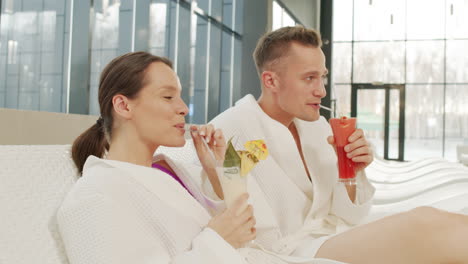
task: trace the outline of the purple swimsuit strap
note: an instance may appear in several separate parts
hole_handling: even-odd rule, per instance
[[[191,194],[191,193],[179,177],[171,171],[163,166],[159,164],[155,163],[153,163],[152,166],[153,168],[158,169],[164,172],[169,175],[174,179]]]

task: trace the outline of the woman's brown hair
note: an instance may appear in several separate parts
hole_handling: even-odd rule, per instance
[[[130,99],[135,98],[144,85],[145,72],[149,65],[155,62],[160,62],[165,64],[172,68],[172,62],[166,58],[155,56],[146,52],[135,52],[125,54],[114,59],[105,67],[100,76],[98,96],[98,100],[100,108],[100,117],[95,124],[80,135],[74,142],[72,148],[72,158],[81,175],[87,158],[91,155],[93,155],[101,158],[109,147],[109,141],[112,136],[113,117],[112,115],[113,105],[112,100],[115,95],[120,94],[125,96]]]

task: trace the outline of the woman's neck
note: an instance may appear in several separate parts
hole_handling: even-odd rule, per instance
[[[120,161],[127,162],[143,166],[151,167],[154,153],[157,147],[158,146],[149,146],[140,140],[135,140],[135,136],[130,136],[131,133],[122,133],[118,134],[113,134],[108,153],[106,157],[107,159]]]

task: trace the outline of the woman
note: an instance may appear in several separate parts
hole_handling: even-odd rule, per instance
[[[234,213],[247,201],[247,195],[242,196],[233,207],[212,218],[204,208],[210,205],[187,174],[202,173],[196,166],[183,165],[162,155],[152,157],[159,146],[179,147],[184,145],[184,117],[189,110],[180,97],[181,86],[169,60],[143,52],[137,52],[120,56],[109,63],[101,74],[99,93],[101,116],[95,124],[76,139],[72,148],[72,157],[82,176],[67,196],[58,213],[59,227],[70,263],[244,263],[244,259],[235,249],[255,238],[256,233],[252,207],[248,207],[239,214]],[[219,161],[224,159],[225,141],[220,130],[214,130],[211,125],[198,128],[194,126],[191,134],[201,163],[216,193],[222,198],[221,188],[215,172],[214,161],[201,141],[205,139]]]

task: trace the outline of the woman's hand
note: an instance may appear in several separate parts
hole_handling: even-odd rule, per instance
[[[226,144],[223,133],[220,129],[214,129],[212,124],[198,126],[192,125],[190,128],[192,137],[197,154],[203,168],[207,174],[215,192],[219,198],[223,199],[223,193],[216,170],[216,167],[223,166],[226,148]]]
[[[255,227],[256,222],[253,213],[253,209],[251,205],[248,205],[243,211],[237,212],[243,208],[247,201],[248,196],[247,192],[238,198],[234,203],[232,207],[215,216],[209,221],[208,226],[210,228],[217,232],[221,237],[235,248],[240,248],[246,243],[256,238],[256,231]]]

